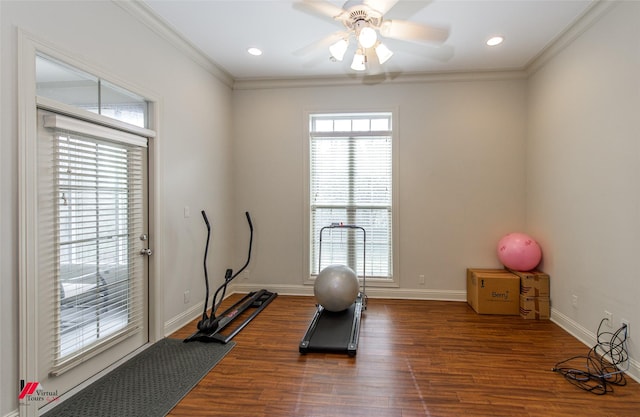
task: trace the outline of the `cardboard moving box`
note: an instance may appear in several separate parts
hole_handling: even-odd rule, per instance
[[[538,271],[533,271],[523,272],[508,270],[521,278],[521,286],[520,293],[529,297],[550,297],[550,277],[548,274]]]
[[[547,320],[550,318],[550,301],[549,297],[534,297],[521,294],[520,297],[520,316],[526,319]]]
[[[482,314],[520,315],[519,297],[520,293],[520,277],[504,269],[467,269],[467,302],[477,313]]]

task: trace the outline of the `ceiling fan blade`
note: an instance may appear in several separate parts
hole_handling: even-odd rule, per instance
[[[444,43],[447,39],[449,35],[449,29],[446,28],[420,24],[408,21],[398,20],[384,20],[380,29],[380,34],[385,37],[396,39],[426,43]]]
[[[326,1],[322,0],[303,0],[298,2],[294,2],[292,6],[296,9],[331,21],[341,21],[338,17],[345,13],[345,10]]]
[[[383,72],[380,73],[363,75],[362,80],[362,84],[365,85],[378,85],[386,81],[387,81],[387,74]]]
[[[375,52],[374,48],[367,48],[365,52],[367,71],[367,75],[375,75],[379,74],[384,73],[384,70],[382,64],[380,64],[379,60]]]
[[[385,43],[392,51],[400,53],[413,55],[417,58],[425,59],[433,61],[448,62],[455,54],[455,50],[453,46],[445,44],[422,44],[393,39],[386,39]]]
[[[413,0],[411,1],[400,1],[395,4],[393,9],[386,13],[385,14],[385,18],[390,20],[397,19],[409,19],[415,14],[429,5],[434,0]]]
[[[393,8],[398,2],[398,0],[364,0],[362,3],[383,15]]]
[[[395,71],[386,71],[374,74],[348,74],[349,77],[355,80],[360,79],[363,85],[367,85],[372,86],[381,84],[388,81],[392,81],[402,74],[403,71],[397,70]]]
[[[329,57],[329,46],[336,42],[340,39],[348,36],[350,32],[344,31],[337,31],[323,38],[294,51],[292,55],[298,56],[302,56],[314,53],[322,52]]]

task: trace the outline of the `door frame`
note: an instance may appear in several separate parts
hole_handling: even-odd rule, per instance
[[[19,197],[18,222],[19,242],[18,271],[19,309],[18,313],[19,349],[19,379],[28,382],[37,382],[37,347],[40,342],[37,327],[38,288],[37,283],[37,231],[35,227],[37,216],[37,166],[36,162],[37,116],[35,63],[36,54],[40,52],[104,79],[109,80],[146,98],[149,103],[149,129],[155,131],[155,138],[148,140],[148,206],[149,244],[155,254],[149,257],[148,268],[148,343],[138,350],[144,349],[164,337],[164,279],[158,255],[162,254],[163,218],[161,187],[160,153],[161,149],[159,116],[161,108],[161,100],[153,94],[138,86],[127,83],[85,62],[80,62],[69,53],[18,28],[18,155]],[[126,359],[125,357],[87,381],[80,381],[76,388],[61,396],[61,400],[71,395]],[[41,408],[26,406],[20,403],[19,416],[36,416],[52,407],[45,406]]]

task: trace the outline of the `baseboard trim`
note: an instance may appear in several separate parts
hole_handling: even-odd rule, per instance
[[[369,298],[409,299],[422,300],[455,301],[466,302],[466,291],[460,290],[410,289],[405,289],[378,287],[367,287],[366,292]],[[313,285],[283,285],[269,286],[268,290],[283,295],[306,296],[313,296]],[[232,292],[245,293],[258,290],[254,284],[245,284],[239,283],[230,288]]]
[[[164,334],[166,338],[173,333],[179,330],[196,318],[202,314],[204,303],[200,303],[195,305],[179,315],[172,318],[168,321],[164,323]]]
[[[592,348],[597,342],[597,336],[595,332],[590,331],[579,324],[569,317],[552,308],[550,320],[556,324],[564,330],[587,346],[588,348]],[[640,362],[631,358],[629,360],[629,369],[624,373],[628,376],[640,384]]]

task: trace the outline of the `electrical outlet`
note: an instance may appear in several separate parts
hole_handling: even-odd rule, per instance
[[[419,277],[419,284],[424,285],[425,283],[425,276],[424,274],[420,274]]]
[[[578,296],[574,294],[573,296],[572,294],[572,298],[571,302],[573,307],[576,308],[578,307]]]
[[[604,312],[604,317],[606,320],[605,325],[610,328],[613,327],[613,314],[610,312],[606,310]]]
[[[185,290],[183,296],[184,304],[188,304],[190,301],[190,292],[189,290]]]
[[[627,325],[626,332],[626,337],[629,338],[630,338],[630,324],[628,320],[623,318],[622,320],[621,318],[621,326]]]
[[[244,280],[248,280],[250,277],[250,271],[251,273],[250,269],[245,269],[243,272],[243,278]]]

